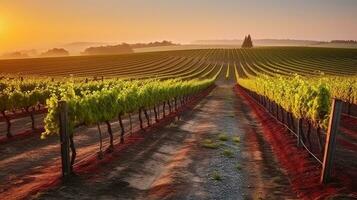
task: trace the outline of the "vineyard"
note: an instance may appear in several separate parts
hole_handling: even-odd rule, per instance
[[[47,180],[38,178],[33,181],[23,181],[22,176],[26,175],[28,169],[36,174],[46,174],[48,169],[56,171],[56,178],[61,172],[65,176],[85,168],[97,158],[104,161],[107,154],[132,143],[142,134],[154,130],[159,130],[178,119],[187,112],[192,109],[218,86],[230,86],[240,98],[244,97],[260,107],[296,138],[298,145],[303,147],[318,164],[324,166],[325,144],[326,136],[331,126],[333,106],[333,99],[341,102],[342,112],[339,132],[337,138],[336,170],[344,169],[350,185],[355,185],[357,164],[356,154],[357,146],[356,124],[357,110],[357,49],[345,49],[295,47],[263,47],[248,49],[214,49],[180,50],[119,55],[83,56],[5,60],[0,60],[0,124],[1,166],[7,166],[0,171],[0,198],[12,193],[17,186],[32,187],[34,191],[41,191]],[[25,198],[28,193],[24,193],[15,198]],[[36,156],[29,159],[29,153]],[[66,142],[68,147],[62,147]]]
[[[257,75],[262,73],[270,75],[274,75],[279,74],[284,75],[299,74],[305,76],[318,76],[322,74],[329,75],[356,75],[356,68],[357,50],[351,49],[315,48],[295,47],[263,47],[251,49],[217,49],[183,50],[157,52],[139,53],[124,55],[90,56],[79,56],[55,58],[41,58],[10,60],[0,60],[0,68],[2,73],[8,73],[22,75],[39,75],[55,77],[60,77],[72,75],[76,77],[95,77],[99,78],[104,77],[126,78],[131,77],[139,78],[158,77],[172,78],[181,77],[187,78],[202,77],[211,70],[217,72],[220,66],[215,64],[226,64],[230,63],[237,66],[239,75],[243,78]]]

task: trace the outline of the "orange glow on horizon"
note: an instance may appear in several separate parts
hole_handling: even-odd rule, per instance
[[[0,36],[3,32],[4,28],[5,25],[2,19],[0,17]]]
[[[7,25],[5,21],[5,18],[1,16],[1,13],[0,16],[0,42],[2,37],[3,38],[5,35],[6,31],[5,31],[7,27],[6,27]]]
[[[189,43],[195,40],[224,39],[243,39],[245,35],[251,34],[253,38],[324,40],[341,39],[357,39],[357,26],[355,22],[357,15],[353,8],[357,3],[353,2],[344,5],[320,0],[308,5],[298,2],[288,3],[277,0],[262,1],[258,3],[254,1],[250,2],[241,0],[224,0],[220,1],[204,0],[191,1],[185,0],[169,1],[159,0],[154,2],[124,0],[120,1],[110,0],[103,2],[81,0],[73,1],[66,0],[60,1],[52,1],[40,0],[32,1],[10,0],[2,0],[0,8],[0,55],[4,52],[24,49],[51,48],[68,43],[77,42],[110,42],[115,43],[126,42],[130,43],[141,42],[148,42],[160,40],[169,40],[180,43]],[[304,10],[304,16],[301,16],[300,10]]]

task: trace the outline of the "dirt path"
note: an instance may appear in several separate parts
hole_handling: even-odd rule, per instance
[[[118,155],[108,164],[100,166],[96,171],[76,177],[70,182],[45,193],[34,195],[34,199],[168,199],[292,199],[296,198],[289,188],[289,183],[286,177],[277,164],[270,149],[261,136],[260,127],[252,116],[248,106],[241,98],[237,98],[232,90],[232,85],[226,85],[222,84],[218,87],[191,112],[186,113],[181,120],[146,137],[141,143],[135,144]],[[218,144],[217,148],[205,148],[207,142],[213,147]]]

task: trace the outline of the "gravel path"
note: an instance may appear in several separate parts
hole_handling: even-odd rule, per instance
[[[190,131],[194,133],[191,137],[186,139],[186,143],[193,143],[189,153],[181,163],[174,162],[175,167],[170,169],[161,177],[164,179],[171,173],[171,187],[167,187],[170,192],[156,192],[152,199],[297,199],[290,189],[288,180],[277,164],[269,146],[263,139],[260,128],[246,104],[241,98],[237,97],[233,93],[230,85],[221,85],[204,101],[199,105],[195,111],[194,117],[190,121],[192,124]],[[205,145],[208,140],[212,141],[212,144],[220,144],[217,148],[209,148]],[[161,187],[157,187],[154,182],[154,190]],[[155,182],[163,184],[160,179]]]

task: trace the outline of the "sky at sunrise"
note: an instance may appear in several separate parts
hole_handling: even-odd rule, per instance
[[[357,0],[222,0],[56,0],[0,0],[0,52],[23,49],[47,47],[67,43],[80,41],[91,42],[145,42],[165,39],[182,43],[188,43],[195,40],[214,39],[242,39],[248,32],[255,38],[295,39],[318,40],[349,39],[357,40]]]

